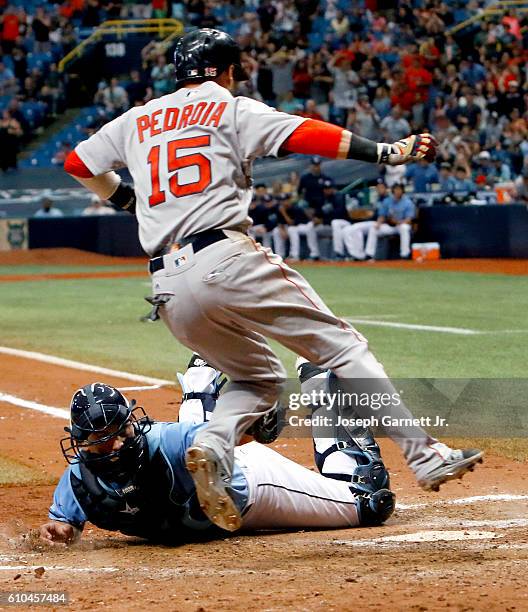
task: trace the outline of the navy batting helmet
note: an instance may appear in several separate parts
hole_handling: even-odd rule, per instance
[[[188,33],[181,37],[177,43],[174,54],[174,62],[176,74],[176,86],[181,86],[184,82],[216,78],[232,64],[234,65],[234,80],[239,81],[249,80],[249,76],[241,65],[241,49],[231,36],[218,30],[206,28],[202,28]]]
[[[151,422],[146,415],[143,408],[137,407],[134,400],[129,402],[118,389],[103,383],[95,383],[85,386],[74,393],[70,406],[71,416],[70,427],[65,427],[68,437],[61,440],[61,448],[64,456],[69,463],[84,463],[100,475],[105,475],[117,479],[128,476],[139,468],[146,454],[144,435],[150,428]],[[123,445],[117,450],[103,450],[108,442],[117,437],[123,437]]]

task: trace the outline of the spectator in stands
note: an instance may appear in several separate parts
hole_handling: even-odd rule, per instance
[[[385,86],[377,87],[374,99],[372,104],[376,112],[382,121],[391,114],[391,101],[388,92],[387,88]],[[381,122],[380,127],[384,129]],[[396,138],[397,141],[400,138]],[[390,136],[393,138],[395,136]]]
[[[85,208],[82,212],[82,216],[98,216],[115,215],[116,211],[112,208],[106,204],[106,201],[101,199],[100,197],[93,193],[90,200],[90,205]]]
[[[28,70],[27,55],[23,49],[19,47],[15,47],[12,52],[11,57],[13,65],[13,70],[14,76],[16,79],[19,90],[23,85],[23,83],[27,75]]]
[[[109,85],[102,87],[96,95],[95,102],[103,105],[110,119],[112,119],[121,114],[129,108],[129,102],[126,90],[119,84],[119,80],[114,76],[110,81]]]
[[[148,87],[146,82],[141,77],[139,70],[132,70],[130,73],[130,81],[126,86],[126,90],[130,106],[142,105],[153,97],[153,93],[152,88]]]
[[[308,63],[306,59],[302,58],[295,63],[292,73],[293,85],[293,94],[296,98],[304,100],[308,99],[310,97],[310,93],[312,78],[308,67]]]
[[[330,93],[333,82],[333,78],[327,66],[325,61],[322,61],[321,52],[313,57],[311,68],[312,82],[310,92],[310,96],[315,102],[319,108],[324,108],[326,117],[328,115],[327,111]]]
[[[317,109],[317,105],[313,99],[306,100],[306,101],[304,110],[297,113],[299,115],[310,119],[321,120],[326,119],[321,115]]]
[[[7,95],[15,93],[17,87],[17,83],[13,71],[9,68],[5,66],[4,62],[0,61],[0,95]]]
[[[469,178],[467,170],[464,166],[456,166],[455,170],[454,185],[454,191],[459,192],[463,192],[468,193],[472,192],[477,191],[476,184]]]
[[[279,102],[284,99],[287,93],[292,91],[293,87],[293,70],[294,62],[286,48],[282,47],[270,57],[270,62],[274,94]]]
[[[439,178],[437,169],[435,164],[423,159],[415,163],[407,166],[405,172],[405,177],[411,180],[415,192],[423,192],[430,191],[433,185],[438,182]]]
[[[170,93],[174,88],[174,67],[172,64],[168,64],[164,54],[159,54],[156,60],[156,63],[151,72],[151,77],[153,84],[154,97],[159,97]]]
[[[501,110],[504,115],[509,116],[515,108],[517,109],[521,115],[525,110],[525,106],[523,94],[519,89],[519,82],[516,80],[510,80],[507,87],[507,91],[501,96],[500,101]]]
[[[278,12],[276,6],[269,0],[262,0],[259,5],[257,9],[257,13],[259,18],[260,24],[261,29],[264,34],[270,32]]]
[[[285,112],[291,114],[296,114],[302,112],[303,106],[302,101],[294,97],[293,91],[288,91],[284,96],[281,102],[279,103],[278,108],[280,111]]]
[[[19,122],[14,118],[9,110],[4,110],[0,122],[0,168],[5,172],[17,169],[17,159],[19,148],[19,143],[23,135],[23,131]]]
[[[331,21],[331,26],[335,33],[337,37],[341,39],[348,33],[350,25],[348,18],[342,10],[337,10],[335,17]]]
[[[378,237],[400,234],[400,257],[407,258],[410,254],[411,223],[415,215],[415,207],[412,201],[408,196],[404,195],[404,189],[403,185],[394,185],[391,190],[392,194],[381,203],[378,209],[378,217],[374,224],[369,230],[367,240],[365,251],[366,257],[374,259],[376,253]]]
[[[474,62],[474,58],[470,56],[466,59],[461,61],[460,66],[460,78],[471,87],[475,87],[477,83],[485,81],[487,76],[486,73],[486,69],[479,63]]]
[[[317,156],[311,157],[311,164],[308,172],[302,175],[299,184],[299,195],[308,203],[309,207],[315,209],[322,204],[324,196],[324,185],[325,181],[331,180],[330,177],[322,173],[321,166],[321,158]]]
[[[37,6],[36,10],[31,24],[35,39],[35,44],[34,51],[37,53],[45,53],[51,50],[50,37],[51,19],[42,6]]]
[[[358,103],[355,108],[356,112],[355,125],[355,132],[361,136],[378,142],[380,134],[379,129],[380,118],[371,104],[370,104],[368,95],[362,93],[359,97]]]
[[[333,77],[333,85],[331,91],[331,95],[334,113],[333,121],[338,124],[344,126],[346,122],[348,111],[355,106],[357,99],[357,87],[360,83],[360,78],[352,68],[350,53],[342,52],[331,57],[327,65],[328,69]]]
[[[63,217],[63,212],[58,208],[54,207],[51,199],[47,197],[43,197],[41,201],[41,207],[34,215],[35,218],[54,218]]]
[[[63,109],[65,104],[64,95],[64,89],[59,72],[55,63],[51,63],[49,67],[48,73],[44,79],[38,96],[46,105],[52,117],[56,117]]]
[[[367,257],[365,250],[365,241],[371,229],[375,227],[376,221],[373,219],[350,224],[342,230],[342,240],[348,254],[356,261],[364,261]],[[389,197],[389,192],[386,184],[381,179],[376,182],[376,207],[379,211]],[[373,212],[373,217],[376,215]]]
[[[85,28],[94,28],[100,25],[101,21],[102,13],[99,0],[87,0],[86,4],[82,12],[82,26]]]
[[[439,190],[445,192],[450,193],[456,190],[456,183],[455,178],[452,171],[452,165],[448,162],[443,162],[440,164],[439,181],[438,179],[439,186]]]
[[[0,18],[2,23],[1,36],[0,38],[1,42],[2,53],[9,54],[15,46],[15,42],[20,33],[21,20],[20,17],[20,9],[10,5],[5,10],[3,14]]]
[[[13,97],[9,103],[8,110],[12,118],[16,120],[19,124],[22,130],[22,136],[20,142],[26,140],[30,130],[30,127],[22,111],[20,100],[16,97]]]
[[[411,127],[408,121],[403,116],[402,108],[398,105],[395,105],[390,114],[383,119],[380,124],[384,140],[391,141],[390,139],[396,141],[411,135]]]

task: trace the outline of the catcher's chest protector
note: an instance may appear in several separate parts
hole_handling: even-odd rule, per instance
[[[125,534],[150,539],[164,539],[175,536],[187,527],[191,526],[186,519],[192,513],[197,524],[194,528],[204,528],[211,525],[197,505],[192,503],[194,495],[190,498],[186,495],[180,496],[173,490],[174,482],[171,469],[161,452],[157,451],[147,466],[143,469],[140,477],[134,477],[125,485],[110,492],[102,486],[93,472],[84,464],[80,464],[81,479],[71,473],[70,477],[73,491],[79,504],[91,523],[102,529],[121,532]]]

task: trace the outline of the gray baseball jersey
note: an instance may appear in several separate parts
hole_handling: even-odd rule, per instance
[[[152,254],[171,241],[209,229],[247,228],[251,223],[248,213],[251,196],[251,163],[257,157],[276,156],[282,143],[306,119],[280,112],[260,102],[244,97],[233,97],[228,90],[210,80],[195,88],[184,88],[139,107],[135,107],[107,124],[95,134],[77,146],[76,153],[95,176],[127,165],[133,178],[137,201],[136,209],[141,243],[147,253]]]

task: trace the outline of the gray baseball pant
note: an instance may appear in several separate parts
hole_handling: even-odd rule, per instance
[[[330,369],[339,377],[343,392],[358,393],[358,380],[375,379],[374,387],[377,393],[397,393],[380,364],[370,352],[365,338],[349,324],[335,316],[305,279],[297,272],[283,263],[282,259],[241,232],[225,230],[230,239],[219,241],[194,255],[191,244],[164,257],[165,268],[152,275],[153,293],[174,296],[159,310],[163,320],[179,341],[228,375],[231,380],[220,397],[210,421],[196,436],[195,440],[212,448],[230,469],[233,461],[233,449],[249,426],[269,409],[279,397],[286,375],[284,368],[266,341],[266,337],[272,338],[322,368]],[[384,429],[399,445],[408,461],[424,461],[428,445],[432,440],[422,428],[390,426]],[[382,407],[374,413],[369,406],[353,406],[360,418],[389,416],[398,419],[412,419],[410,411],[402,404]]]

